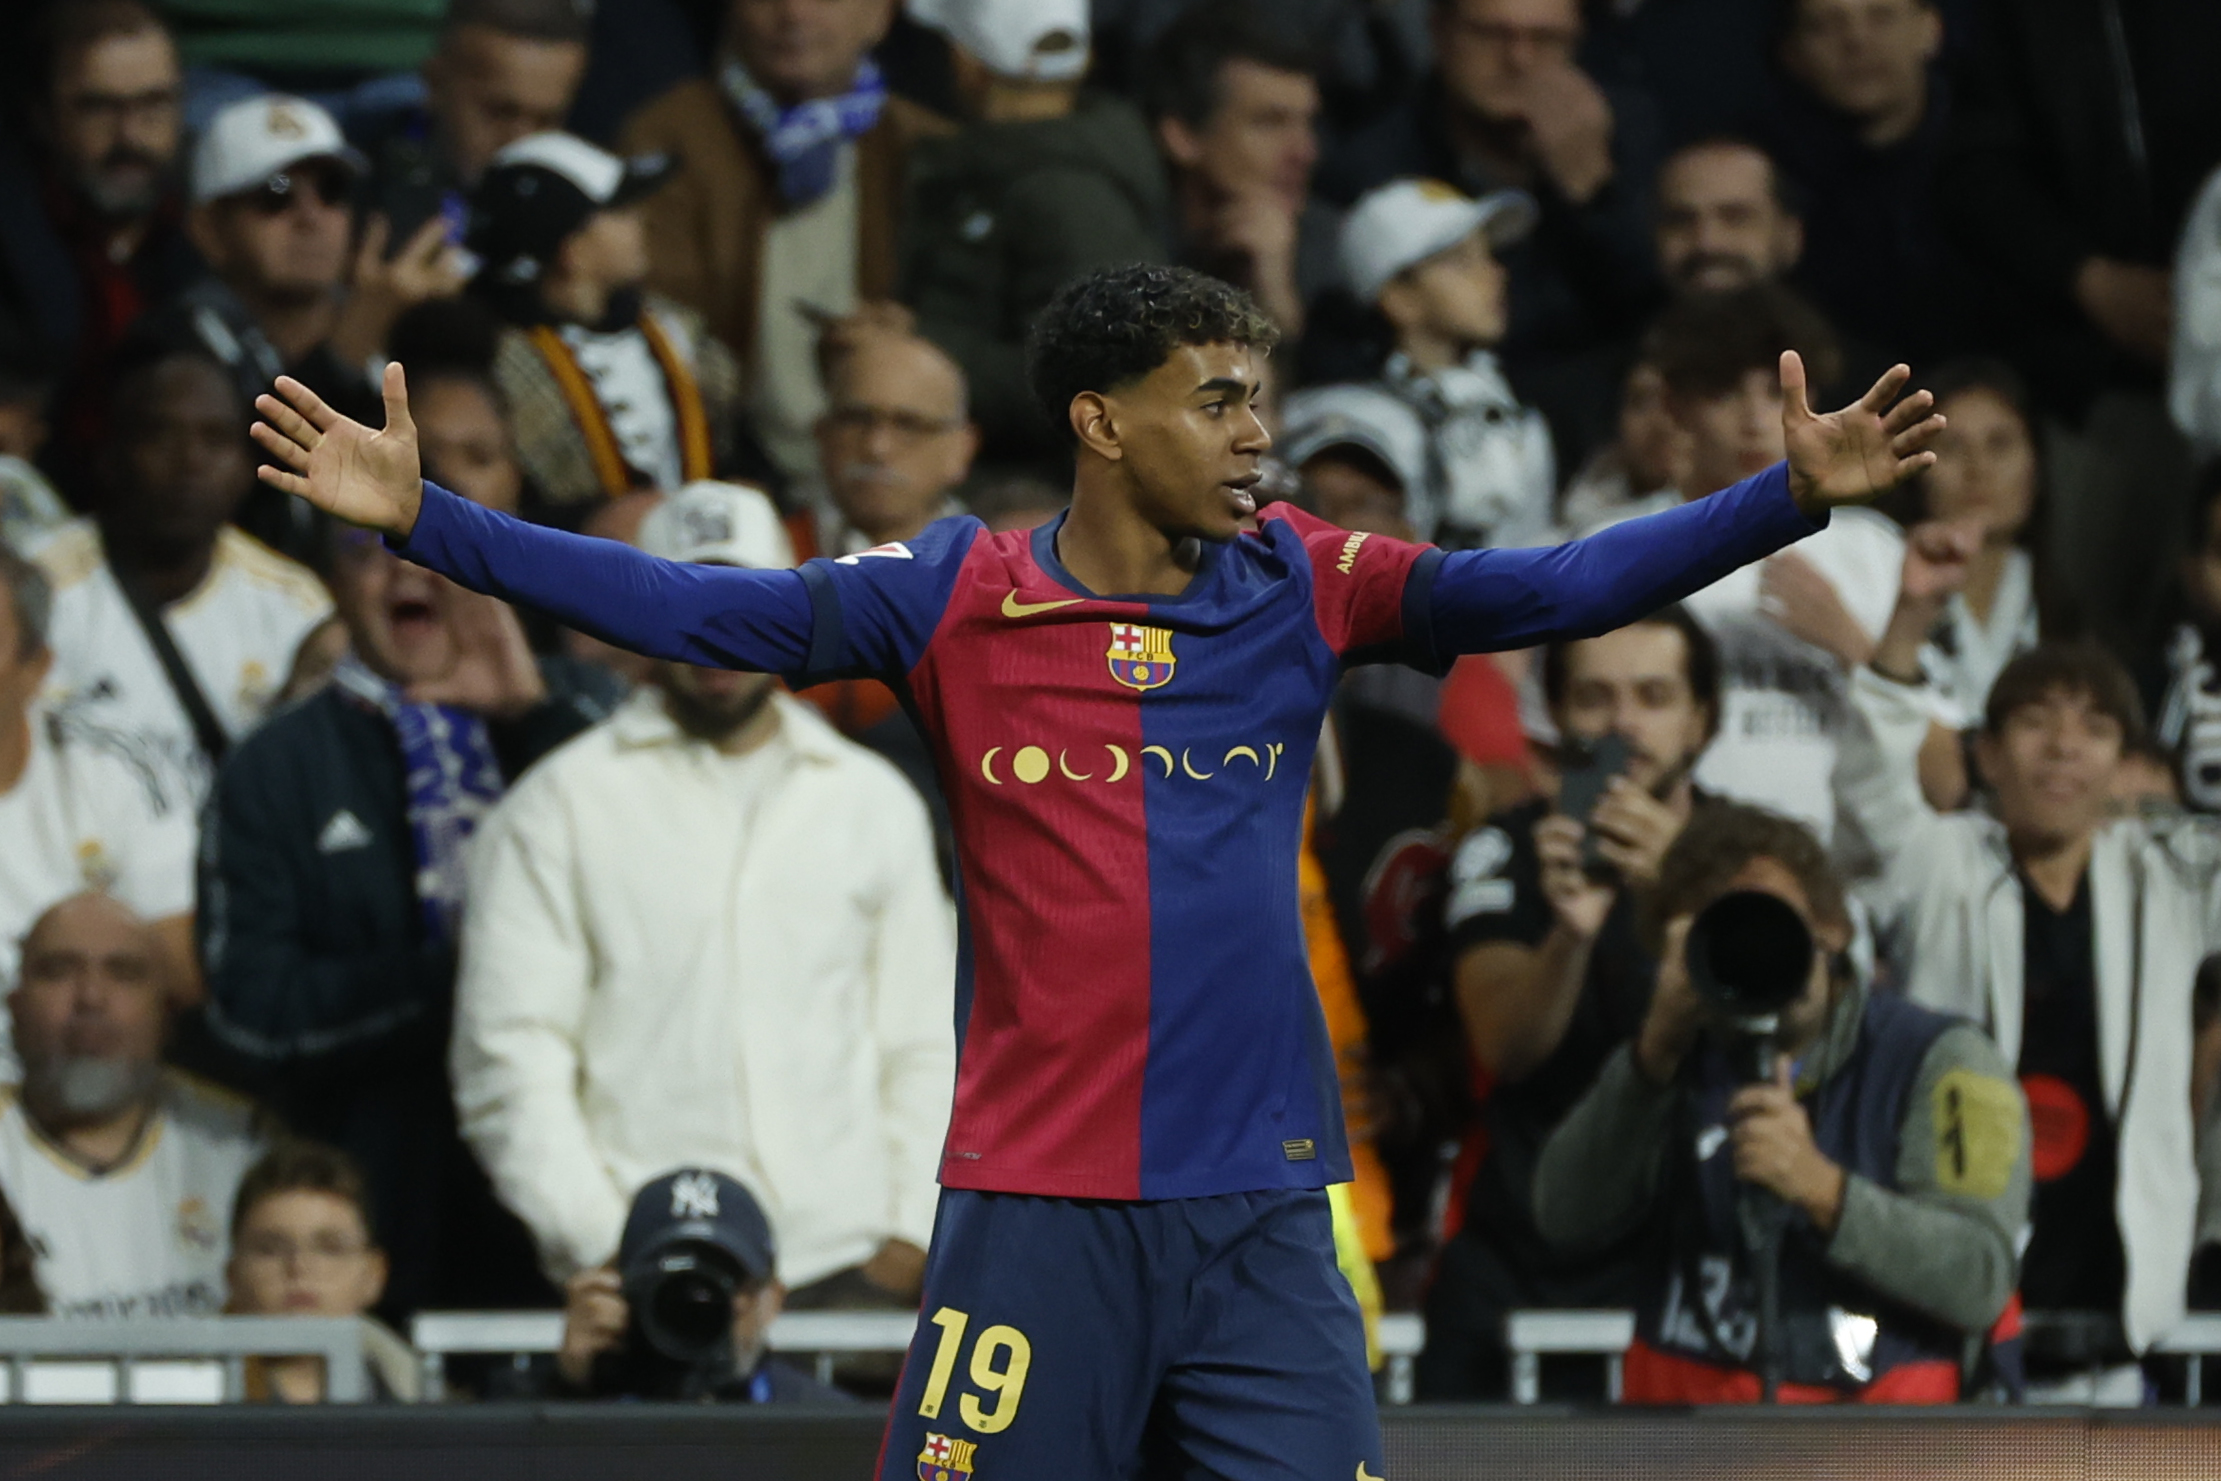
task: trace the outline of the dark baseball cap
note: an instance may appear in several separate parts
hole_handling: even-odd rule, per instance
[[[690,1167],[675,1170],[650,1181],[636,1193],[622,1235],[617,1263],[620,1271],[631,1271],[637,1263],[674,1244],[693,1243],[720,1250],[736,1261],[750,1282],[768,1280],[775,1271],[776,1249],[769,1223],[758,1202],[740,1182],[716,1170]]]
[[[629,206],[665,184],[676,170],[675,162],[665,153],[622,158],[566,132],[546,131],[519,139],[496,153],[470,200],[470,220],[465,244],[500,282],[534,282],[563,241],[598,212]]]

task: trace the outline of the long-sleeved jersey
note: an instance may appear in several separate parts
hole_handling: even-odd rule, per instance
[[[1325,710],[1345,665],[1399,659],[1432,670],[1454,656],[1612,630],[1812,532],[1778,467],[1721,493],[1559,548],[1444,552],[1334,527],[1282,505],[1263,510],[1255,533],[1206,547],[1190,585],[1177,596],[1096,596],[1058,562],[1059,520],[1035,531],[991,534],[973,518],[943,519],[912,540],[776,573],[663,562],[624,547],[524,525],[430,486],[403,554],[474,588],[541,608],[610,642],[665,659],[775,672],[796,684],[871,674],[898,688],[931,741],[954,824],[960,877],[957,1090],[940,1177],[950,1187],[1087,1198],[1152,1199],[1322,1185],[1350,1178],[1337,1076],[1306,958],[1296,875],[1309,770]]]

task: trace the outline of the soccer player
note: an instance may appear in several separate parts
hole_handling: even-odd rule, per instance
[[[1254,410],[1273,327],[1240,291],[1182,268],[1109,268],[1066,286],[1036,321],[1028,356],[1035,395],[1068,433],[1077,465],[1070,511],[1038,530],[992,535],[974,518],[943,519],[915,538],[780,573],[665,563],[626,548],[520,524],[422,482],[401,370],[388,368],[383,432],[343,419],[290,379],[259,401],[267,482],[392,538],[400,552],[474,588],[540,608],[607,641],[669,660],[777,672],[796,685],[867,673],[897,686],[932,741],[956,830],[964,927],[958,990],[959,1072],[919,1329],[893,1408],[881,1476],[1124,1478],[1147,1456],[1189,1475],[1352,1481],[1384,1466],[1359,1314],[1335,1263],[1325,1186],[1351,1177],[1337,1079],[1304,951],[1296,871],[1313,745],[1344,666],[1395,659],[1433,669],[1460,653],[1526,646],[1618,627],[1814,531],[1835,505],[1870,500],[1929,465],[1940,421],[1898,366],[1853,407],[1824,417],[1807,410],[1801,362],[1782,359],[1789,461],[1718,494],[1557,549],[1444,552],[1336,527],[1251,495],[1270,439]]]

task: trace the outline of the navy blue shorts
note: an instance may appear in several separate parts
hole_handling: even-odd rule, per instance
[[[879,1472],[881,1481],[1094,1481],[1134,1478],[1224,1478],[1233,1481],[1342,1481],[1379,1476],[1383,1463],[1361,1315],[1335,1259],[1328,1198],[1322,1191],[1275,1191],[1147,1202],[1109,1202],[944,1189],[926,1270],[920,1324],[897,1390]]]

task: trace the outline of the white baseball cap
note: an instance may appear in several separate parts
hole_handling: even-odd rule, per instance
[[[1088,0],[909,0],[910,18],[941,32],[999,76],[1014,81],[1061,82],[1077,80],[1084,74],[1089,60],[1090,26]]]
[[[659,558],[689,563],[730,565],[765,570],[792,569],[796,564],[791,540],[769,496],[754,486],[708,480],[691,482],[664,499],[643,518],[633,543],[640,549]]]
[[[249,190],[309,159],[330,158],[359,175],[365,167],[363,157],[347,144],[335,120],[325,109],[301,97],[273,93],[242,100],[218,111],[204,129],[192,154],[189,189],[194,204],[204,203]]]
[[[1406,178],[1378,187],[1358,200],[1343,223],[1339,246],[1340,264],[1349,287],[1368,305],[1376,300],[1382,287],[1400,272],[1457,244],[1476,230],[1484,232],[1492,250],[1505,247],[1525,236],[1534,226],[1540,213],[1533,198],[1517,190],[1498,190],[1477,200],[1438,179]]]
[[[1377,458],[1399,480],[1407,497],[1407,507],[1416,509],[1423,499],[1428,447],[1426,428],[1415,411],[1395,395],[1369,384],[1337,384],[1306,389],[1289,395],[1282,408],[1282,435],[1278,451],[1289,464],[1298,468],[1334,447],[1355,446]]]

